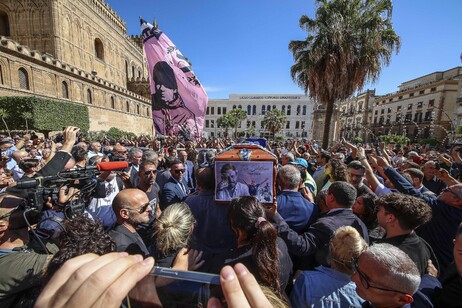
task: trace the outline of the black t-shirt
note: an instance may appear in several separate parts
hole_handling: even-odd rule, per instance
[[[140,236],[148,249],[152,245],[153,227],[156,216],[156,207],[153,205],[152,210],[149,214],[149,222],[141,224],[137,227],[137,231]],[[159,195],[160,189],[158,184],[154,183],[150,192],[145,192],[149,200],[149,201],[156,200],[155,204],[157,205],[159,202]]]

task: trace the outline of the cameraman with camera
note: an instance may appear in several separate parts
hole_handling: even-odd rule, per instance
[[[24,196],[27,190],[15,187],[10,187],[6,193],[0,196],[0,307],[8,307],[16,305],[25,299],[29,298],[34,288],[39,285],[41,273],[47,265],[52,256],[40,246],[30,234],[30,226],[36,222],[32,221],[30,206],[25,199],[18,196]],[[70,152],[75,142],[79,128],[75,127],[66,127],[64,130],[64,143],[62,148],[33,178],[53,176],[63,169],[65,165],[71,157]],[[47,243],[46,249],[53,252],[57,251],[56,247]]]

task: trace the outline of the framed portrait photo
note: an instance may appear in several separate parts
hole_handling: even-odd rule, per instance
[[[274,161],[219,161],[215,160],[215,179],[216,183],[215,192],[215,201],[230,201],[234,198],[242,196],[254,196],[262,203],[272,203],[273,201],[275,183],[274,182]]]

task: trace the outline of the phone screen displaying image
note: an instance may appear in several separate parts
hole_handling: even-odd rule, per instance
[[[164,307],[207,307],[207,303],[210,297],[223,298],[220,285],[220,279],[219,275],[190,271],[183,271],[160,267],[155,266],[150,274],[156,277],[156,286],[157,293],[161,302]]]

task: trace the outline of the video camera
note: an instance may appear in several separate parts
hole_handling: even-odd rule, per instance
[[[85,205],[90,197],[97,198],[102,198],[106,197],[106,192],[104,182],[97,177],[103,172],[119,170],[129,167],[128,162],[116,161],[118,162],[107,162],[101,163],[96,166],[88,166],[84,168],[65,170],[59,172],[54,176],[49,176],[30,178],[24,178],[17,182],[16,186],[12,187],[9,192],[20,196],[26,199],[26,210],[33,220],[41,214],[45,203],[51,202],[53,206],[59,207],[67,218],[71,218],[76,215],[84,212]],[[77,188],[78,192],[63,203],[59,201],[59,191],[65,187],[67,191],[72,187]]]

